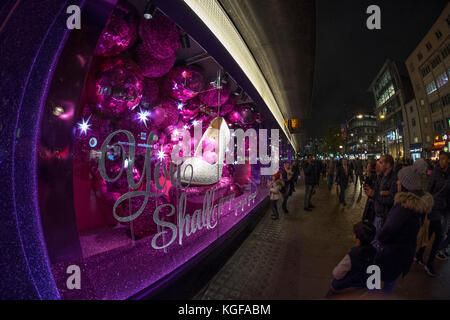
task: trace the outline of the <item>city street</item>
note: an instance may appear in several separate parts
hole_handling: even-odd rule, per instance
[[[331,281],[331,271],[353,245],[352,227],[361,217],[366,200],[365,194],[351,183],[347,191],[347,208],[339,206],[335,185],[330,193],[326,185],[326,180],[321,180],[319,189],[313,197],[313,204],[317,207],[310,212],[303,211],[304,186],[300,181],[288,203],[289,215],[281,214],[280,220],[274,221],[270,218],[270,208],[257,226],[241,246],[212,280],[194,299],[324,299]],[[399,280],[392,299],[448,299],[450,295],[450,270],[448,261],[436,260],[436,268],[441,276],[431,279],[425,272],[422,266],[414,263],[409,273],[403,280]],[[377,293],[370,293],[366,290],[359,290],[352,293],[333,297],[333,299],[376,299],[382,297]]]

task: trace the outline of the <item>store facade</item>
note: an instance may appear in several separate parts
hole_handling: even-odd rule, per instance
[[[0,31],[1,41],[9,45],[0,58],[9,64],[3,71],[2,93],[3,99],[2,114],[1,176],[5,178],[2,188],[2,242],[9,246],[2,249],[3,297],[27,299],[123,299],[147,296],[163,284],[169,282],[201,256],[212,252],[241,225],[247,223],[267,198],[266,181],[278,170],[280,154],[292,149],[282,127],[249,77],[190,7],[178,1],[153,1],[154,7],[149,9],[144,1],[98,1],[71,1],[81,9],[81,30],[67,30],[68,3],[53,1],[8,2],[0,13],[6,20]],[[19,25],[26,15],[30,19],[26,25]],[[38,12],[40,17],[29,15]]]

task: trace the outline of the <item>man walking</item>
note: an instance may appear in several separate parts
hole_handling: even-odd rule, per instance
[[[316,173],[311,155],[310,154],[307,158],[307,162],[305,164],[303,168],[305,179],[305,188],[304,209],[306,211],[311,211],[314,207],[311,202],[311,199],[314,186],[316,183]]]
[[[333,159],[329,159],[327,165],[327,172],[328,176],[327,177],[327,183],[329,191],[331,191],[334,179],[334,178],[336,167],[335,161]]]
[[[289,162],[285,162],[284,165],[284,169],[282,173],[282,178],[285,185],[284,190],[283,197],[282,208],[285,214],[287,214],[288,213],[287,204],[288,199],[292,193],[292,182],[293,174],[291,168],[291,166]]]
[[[378,233],[384,224],[388,213],[394,203],[394,198],[397,191],[397,177],[393,170],[394,168],[394,161],[392,155],[383,155],[377,162],[378,172],[381,172],[382,176],[378,181],[374,188],[367,185],[364,186],[364,191],[368,197],[372,199],[374,208],[375,215],[374,224]]]
[[[359,179],[359,182],[362,186],[364,178],[363,173],[364,175],[364,173],[362,160],[358,158],[355,161],[354,165],[355,173],[355,189],[356,187]]]
[[[348,185],[350,174],[350,169],[348,163],[348,161],[345,157],[342,161],[341,165],[339,166],[337,170],[336,181],[340,188],[339,199],[339,203],[343,205],[344,207],[346,206],[345,197],[345,192]]]

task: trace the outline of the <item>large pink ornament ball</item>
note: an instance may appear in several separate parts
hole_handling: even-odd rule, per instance
[[[109,116],[119,116],[127,109],[132,110],[139,105],[143,91],[143,77],[139,68],[134,62],[124,57],[116,57],[105,60],[101,63],[99,69],[94,78],[95,88],[92,99],[93,105],[95,110]]]
[[[95,55],[108,56],[116,55],[124,51],[133,45],[137,36],[137,20],[134,13],[123,8],[116,7],[107,22],[106,26],[103,30],[94,52]]]
[[[244,105],[239,106],[239,112],[241,117],[240,121],[242,125],[247,126],[254,124],[256,120],[256,110],[251,106],[246,104]]]
[[[231,92],[229,88],[224,85],[223,85],[221,89],[217,89],[211,84],[209,84],[207,90],[199,94],[200,101],[204,103],[206,105],[210,107],[217,107],[217,106],[225,104],[229,98]]]
[[[238,109],[236,108],[234,108],[231,112],[226,115],[226,119],[227,119],[229,123],[236,125],[240,124],[242,120],[242,117]]]
[[[141,68],[144,76],[150,78],[156,78],[161,77],[168,73],[173,66],[176,60],[176,56],[172,55],[166,58],[160,59],[154,57],[149,51],[147,46],[141,44],[136,47],[135,54],[136,62]]]
[[[157,59],[166,59],[172,56],[174,56],[180,45],[180,34],[174,22],[162,13],[158,12],[150,19],[146,19],[142,18],[139,27],[139,34],[149,53]]]
[[[170,95],[174,99],[184,102],[191,99],[195,97],[203,90],[204,86],[204,80],[201,69],[197,67],[193,66],[179,66],[172,69],[167,75],[164,84],[166,90]]]
[[[161,101],[153,111],[151,116],[152,122],[157,129],[164,129],[164,128],[177,123],[179,115],[176,103],[172,100],[166,98]]]
[[[158,82],[152,79],[146,78],[144,78],[143,83],[143,91],[141,100],[139,106],[146,109],[151,109],[155,105],[158,100],[159,94],[159,87]]]
[[[235,100],[232,98],[230,98],[225,104],[221,105],[220,110],[220,116],[224,117],[225,116],[231,112],[234,109],[235,105]]]

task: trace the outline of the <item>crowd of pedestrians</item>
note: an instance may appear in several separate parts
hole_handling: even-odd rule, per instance
[[[369,265],[377,265],[380,269],[384,292],[393,292],[397,280],[408,273],[414,261],[423,266],[426,273],[432,277],[438,276],[434,263],[435,259],[448,260],[449,255],[448,248],[450,240],[449,226],[450,208],[450,181],[449,154],[441,151],[439,161],[434,163],[419,158],[413,163],[405,161],[396,161],[389,155],[384,155],[377,160],[368,160],[365,175],[360,176],[367,199],[361,220],[353,228],[355,247],[341,260],[333,271],[333,278],[329,295],[332,295],[367,286],[366,282],[369,275],[366,270]],[[354,170],[355,179],[362,172],[357,160],[351,166],[344,160],[338,165],[336,181],[343,191]],[[429,252],[425,260],[425,252]],[[346,199],[344,194],[340,199]]]
[[[275,174],[269,184],[273,214],[272,219],[279,219],[278,202],[282,199],[282,209],[284,214],[288,214],[287,204],[303,171],[305,190],[303,206],[304,211],[312,211],[315,207],[313,203],[313,197],[321,180],[326,180],[329,192],[336,184],[339,202],[343,207],[347,206],[345,193],[351,182],[356,186],[360,185],[367,198],[361,217],[361,221],[354,225],[353,230],[355,245],[343,258],[332,272],[333,278],[329,294],[333,295],[355,289],[365,287],[368,275],[366,271],[368,266],[375,265],[380,268],[383,291],[390,292],[394,290],[397,279],[406,275],[414,261],[424,267],[424,271],[431,277],[438,276],[434,263],[435,259],[448,260],[449,256],[448,248],[450,241],[450,180],[449,153],[441,152],[438,161],[434,162],[418,158],[414,163],[410,160],[395,160],[389,155],[383,155],[377,160],[364,161],[360,159],[350,160],[344,158],[339,161],[332,160],[322,161],[309,156],[301,163],[295,161],[291,163],[287,162],[283,164],[283,169]]]

